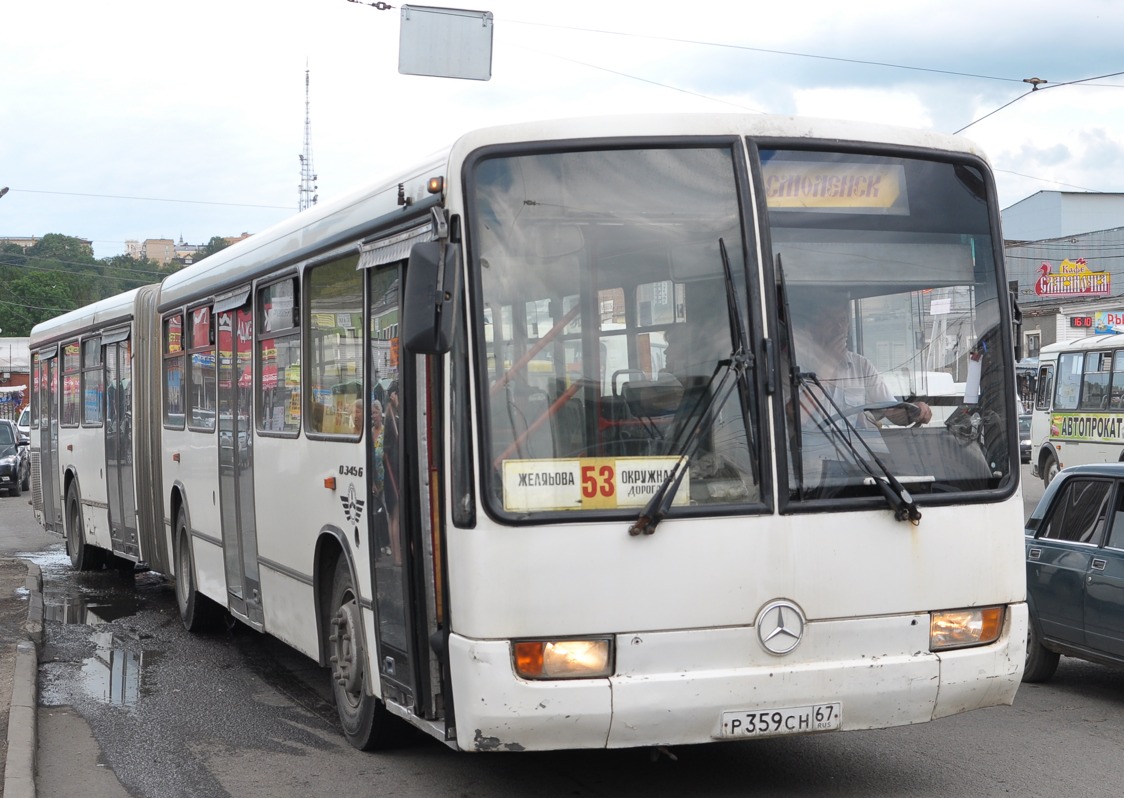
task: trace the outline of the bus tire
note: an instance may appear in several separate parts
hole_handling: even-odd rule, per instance
[[[1048,487],[1060,470],[1057,458],[1052,453],[1046,455],[1043,460],[1040,470],[1042,477],[1044,487]]]
[[[1026,658],[1022,681],[1029,683],[1047,682],[1054,674],[1057,668],[1060,657],[1058,653],[1045,648],[1041,643],[1034,619],[1032,617],[1028,625],[1028,634]]]
[[[386,747],[393,742],[393,726],[396,721],[379,699],[368,693],[369,677],[367,671],[359,603],[347,559],[341,556],[336,565],[329,609],[331,614],[327,630],[333,693],[341,725],[348,742],[357,749],[368,751]]]
[[[72,482],[67,490],[65,508],[66,549],[73,569],[79,571],[87,571],[97,569],[102,563],[101,550],[89,545],[85,542],[83,517],[76,483]]]
[[[210,599],[198,592],[196,585],[190,533],[187,521],[186,511],[181,507],[177,514],[175,560],[176,567],[175,588],[176,598],[181,620],[186,630],[193,633],[204,632],[213,627],[218,607]]]

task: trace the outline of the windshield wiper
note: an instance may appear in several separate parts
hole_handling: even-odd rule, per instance
[[[677,460],[640,515],[629,527],[628,531],[631,536],[652,534],[659,523],[667,516],[674,498],[688,470],[688,464],[700,445],[702,431],[711,427],[718,408],[722,407],[734,388],[738,387],[744,428],[749,431],[749,391],[748,373],[754,362],[741,314],[726,246],[723,239],[719,238],[718,243],[723,267],[732,350],[730,358],[719,361],[711,375],[702,394],[697,396],[687,416],[695,421],[680,431],[673,440],[673,450],[680,451]],[[717,387],[711,392],[717,378]]]
[[[794,367],[794,375],[800,388],[814,386],[835,412],[829,412],[827,407],[815,392],[808,390],[805,394],[813,404],[818,415],[817,424],[822,431],[842,444],[858,466],[872,479],[892,509],[896,520],[911,522],[918,526],[922,516],[909,492],[877,455],[869,444],[832,397],[814,373],[797,371]],[[853,441],[858,439],[869,458],[869,462]],[[799,395],[794,397],[794,405],[799,407]],[[798,414],[795,421],[800,421]]]

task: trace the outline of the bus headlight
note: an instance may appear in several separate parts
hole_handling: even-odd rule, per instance
[[[606,677],[612,673],[612,645],[610,639],[575,639],[562,640],[517,641],[512,644],[515,673],[521,678],[537,680],[554,679],[576,679]]]
[[[998,639],[1002,629],[1004,617],[1004,606],[994,607],[974,608],[936,612],[931,613],[930,634],[930,650],[934,651],[989,644]]]

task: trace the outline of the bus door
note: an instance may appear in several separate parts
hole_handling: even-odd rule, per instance
[[[105,419],[104,423],[108,514],[113,551],[139,559],[135,487],[133,468],[132,393],[132,362],[128,329],[117,333],[109,333],[102,337],[104,373]]]
[[[40,422],[40,474],[43,516],[46,528],[63,533],[62,505],[58,475],[59,454],[58,449],[59,426],[58,409],[58,364],[57,351],[40,355],[41,379],[39,384],[40,398],[39,404]]]
[[[418,499],[407,463],[414,460],[413,450],[420,446],[416,432],[416,409],[423,400],[412,386],[413,376],[399,347],[398,326],[401,313],[398,264],[369,270],[369,391],[367,420],[370,472],[368,481],[372,511],[369,515],[376,619],[376,649],[383,696],[428,718],[428,691],[419,696],[420,658],[426,657],[425,590],[419,589],[426,556],[417,544]]]
[[[215,308],[218,338],[218,402],[219,490],[222,533],[229,606],[231,612],[260,629],[264,622],[260,584],[254,496],[252,423],[253,401],[252,356],[253,319],[247,287],[228,299],[216,301]]]

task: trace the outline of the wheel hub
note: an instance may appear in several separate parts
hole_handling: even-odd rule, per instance
[[[333,654],[331,658],[333,679],[349,694],[359,694],[363,684],[363,667],[358,626],[358,612],[356,603],[352,601],[342,605],[333,619],[333,632],[330,638]]]

